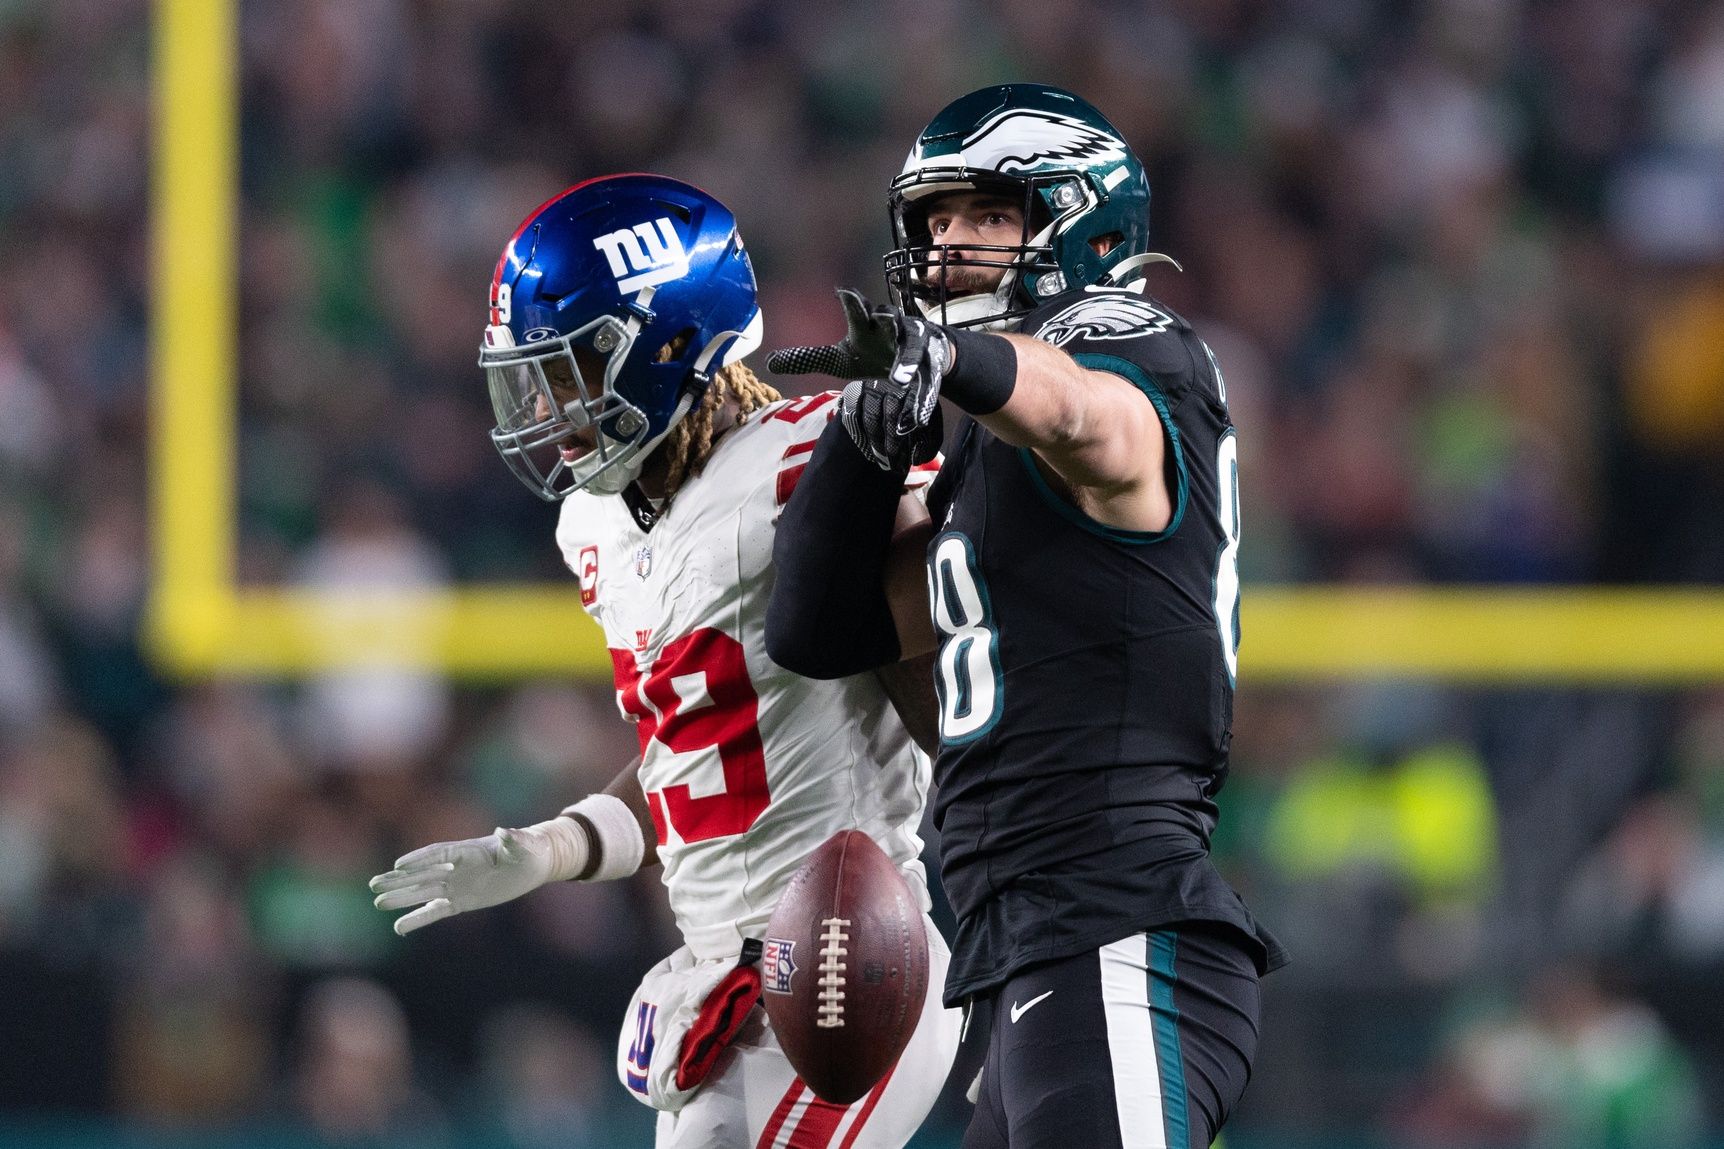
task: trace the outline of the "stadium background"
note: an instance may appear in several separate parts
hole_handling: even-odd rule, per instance
[[[698,182],[737,209],[762,282],[769,346],[834,335],[833,283],[880,290],[884,184],[933,110],[980,83],[1026,77],[1074,87],[1110,115],[1151,169],[1156,244],[1185,262],[1151,289],[1198,324],[1222,361],[1243,440],[1246,603],[1272,585],[1715,586],[1724,576],[1724,7],[1671,0],[887,3],[246,0],[234,31],[238,212],[193,211],[154,249],[151,215],[212,142],[165,113],[163,61],[221,23],[222,0],[15,0],[0,5],[0,1090],[0,1145],[597,1147],[644,1142],[649,1119],[611,1073],[614,1030],[638,973],[675,943],[656,879],[557,889],[397,940],[363,885],[405,847],[536,819],[603,782],[634,748],[602,679],[438,664],[436,641],[398,667],[354,667],[341,633],[367,627],[351,603],[566,580],[550,539],[554,512],[521,489],[493,455],[475,352],[484,290],[501,239],[547,194],[593,172],[649,168]],[[1437,1149],[1724,1145],[1724,691],[1701,672],[1659,672],[1659,638],[1614,640],[1637,671],[1510,680],[1487,660],[1437,677],[1254,675],[1247,614],[1235,750],[1217,858],[1298,958],[1267,984],[1268,1027],[1253,1087],[1228,1136],[1233,1149]],[[188,655],[160,616],[165,572],[211,539],[163,544],[190,503],[227,515],[235,593],[360,594],[271,673],[232,673],[273,635],[235,624]],[[162,311],[177,290],[178,334],[230,375],[234,412],[213,437],[166,415]],[[591,635],[553,629],[530,596],[485,617],[501,648],[537,636],[523,663],[586,665]],[[164,281],[188,259],[220,258],[233,239],[231,284],[200,296]],[[229,76],[196,67],[179,75],[192,107],[220,109]],[[1492,616],[1508,650],[1561,640],[1512,611]],[[1690,642],[1724,651],[1714,597],[1695,597]],[[162,478],[233,458],[233,485]],[[951,1104],[918,1144],[950,1145],[964,1109]]]

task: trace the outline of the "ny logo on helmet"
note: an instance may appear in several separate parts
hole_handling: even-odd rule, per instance
[[[689,273],[688,258],[682,242],[668,217],[661,217],[651,223],[643,223],[594,238],[594,247],[606,255],[620,293],[627,294],[682,278]]]

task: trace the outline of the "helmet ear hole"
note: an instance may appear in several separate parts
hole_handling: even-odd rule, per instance
[[[1089,241],[1089,246],[1099,256],[1105,256],[1125,240],[1123,232],[1116,230],[1093,237]]]
[[[921,199],[904,202],[900,215],[900,222],[904,241],[913,245],[925,245],[931,242],[931,232],[928,222],[929,213],[927,203]]]
[[[682,330],[669,341],[660,347],[654,358],[655,363],[665,363],[682,357],[686,352],[697,332],[695,328],[689,327]]]

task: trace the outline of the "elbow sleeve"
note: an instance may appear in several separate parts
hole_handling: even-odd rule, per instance
[[[767,654],[781,666],[805,677],[826,679],[844,677],[898,661],[900,646],[885,589],[886,563],[903,477],[882,471],[862,457],[835,418],[826,427],[781,516],[773,548],[775,578],[766,620]]]

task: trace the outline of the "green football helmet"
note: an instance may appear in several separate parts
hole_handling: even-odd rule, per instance
[[[888,195],[895,248],[884,258],[888,286],[896,305],[950,326],[1005,326],[1050,297],[1075,287],[1126,281],[1128,272],[1161,258],[1147,253],[1149,186],[1143,166],[1117,131],[1092,105],[1070,92],[1040,84],[1018,83],[986,87],[960,98],[938,113],[918,138]],[[1018,245],[966,245],[961,256],[933,243],[928,224],[930,197],[953,191],[984,191],[1021,199],[1025,224]],[[943,267],[964,265],[993,267],[1008,261],[1008,270],[993,293],[948,298]]]

